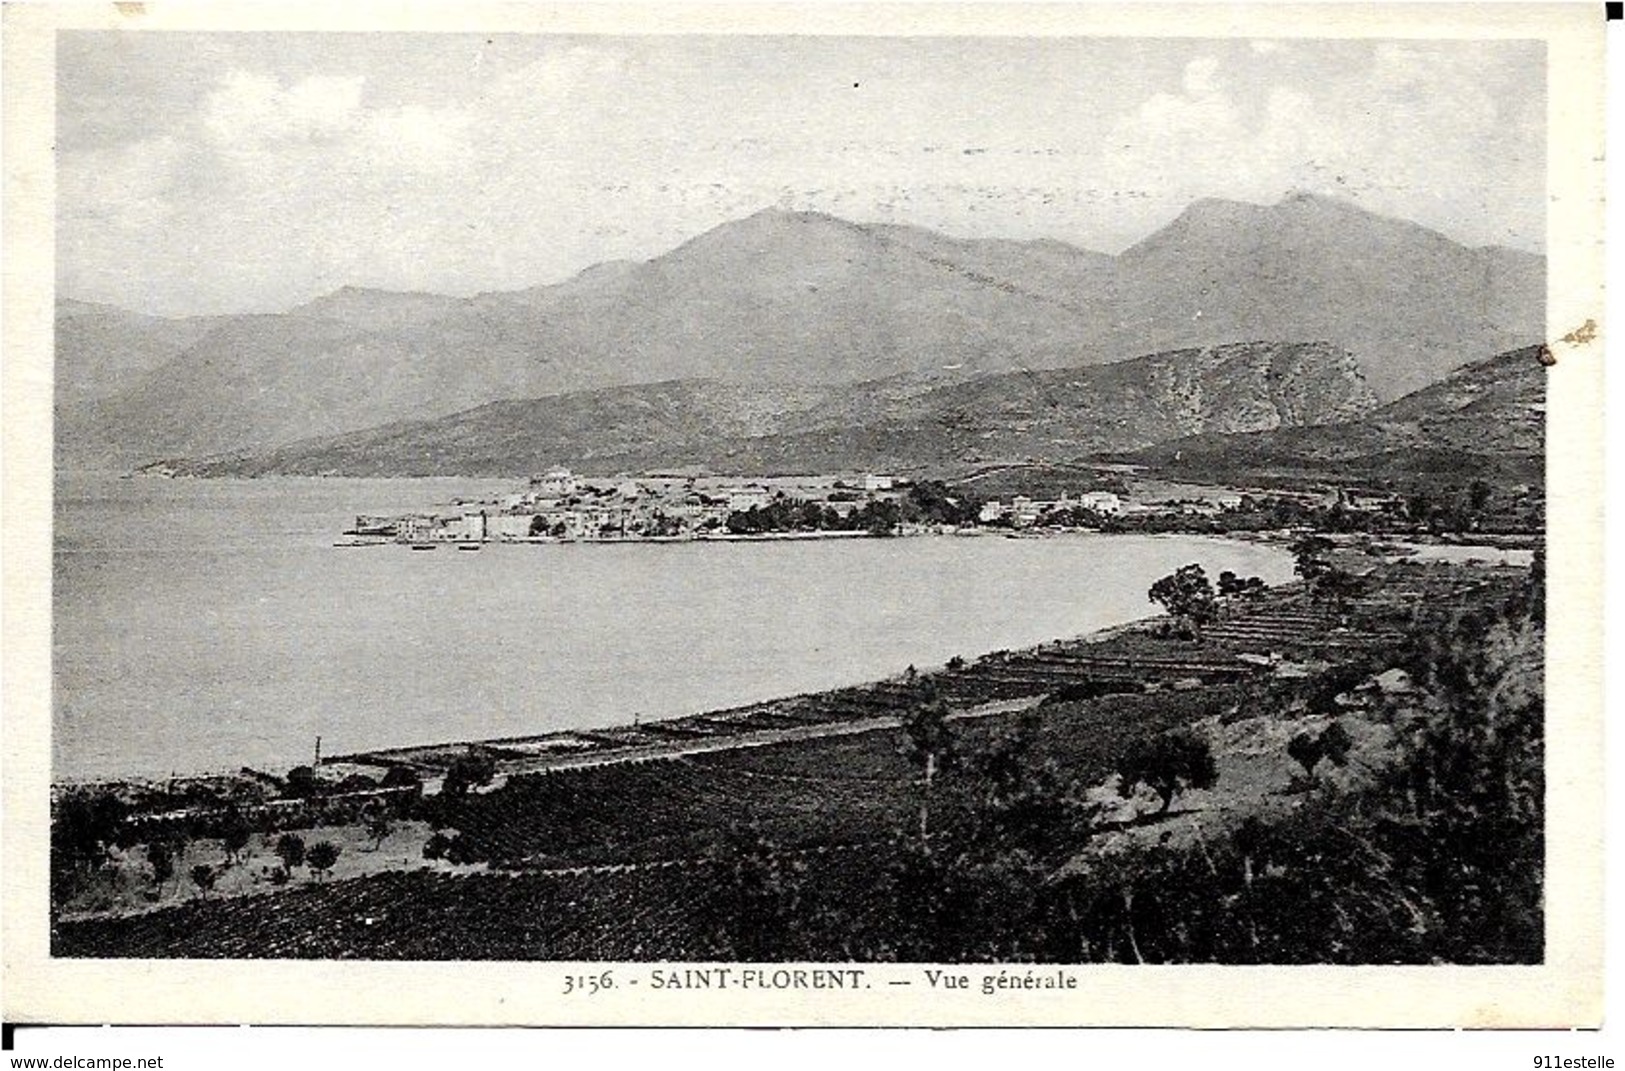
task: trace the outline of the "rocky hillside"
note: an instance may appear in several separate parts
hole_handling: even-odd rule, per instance
[[[932,471],[989,460],[1064,459],[1152,444],[1173,435],[1277,428],[1357,417],[1376,405],[1351,354],[1325,344],[1249,343],[1152,355],[1111,365],[989,374],[964,382],[943,382],[915,376],[833,387],[741,385],[708,380],[687,380],[495,403],[433,421],[399,422],[371,431],[298,443],[279,449],[170,466],[200,475],[323,474],[365,475],[472,474],[520,475],[563,463],[589,473],[691,466],[731,472],[787,472],[882,468],[901,471]]]
[[[1540,347],[1527,347],[1461,368],[1446,380],[1413,393],[1354,421],[1240,434],[1203,433],[1114,458],[1152,467],[1160,473],[1186,478],[1238,482],[1272,476],[1407,482],[1419,479],[1462,481],[1485,476],[1535,484],[1543,481],[1545,450],[1545,366],[1540,362]]]
[[[134,370],[91,408],[63,406],[59,447],[75,463],[120,468],[156,458],[271,449],[297,440],[449,415],[484,403],[681,380],[835,388],[890,379],[971,378],[1020,369],[1072,369],[1146,353],[1268,339],[1321,339],[1353,353],[1379,401],[1436,381],[1464,362],[1541,339],[1544,261],[1503,249],[1468,249],[1430,230],[1321,198],[1296,196],[1271,207],[1205,200],[1116,258],[1050,241],[963,240],[908,226],[855,223],[816,213],[766,211],[716,228],[647,263],[604,263],[560,285],[466,298],[347,289],[281,314],[164,322],[122,314],[62,316],[57,338],[60,399],[112,378],[93,369],[109,362]]]

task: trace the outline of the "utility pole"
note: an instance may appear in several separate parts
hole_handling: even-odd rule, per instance
[[[315,739],[314,759],[313,768],[319,767],[321,760],[321,736],[317,735]]]

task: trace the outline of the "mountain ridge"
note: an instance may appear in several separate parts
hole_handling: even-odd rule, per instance
[[[1351,355],[1324,344],[1255,342],[1148,355],[1113,364],[987,374],[963,380],[908,376],[848,385],[819,386],[727,383],[713,380],[677,380],[489,404],[436,420],[396,422],[378,429],[297,443],[261,453],[168,464],[165,468],[195,475],[519,475],[561,464],[589,472],[629,471],[678,464],[722,471],[816,471],[870,468],[911,471],[990,460],[1021,460],[1038,454],[1069,458],[1156,442],[1168,435],[1211,429],[1251,429],[1348,418],[1376,407]]]
[[[851,222],[827,214],[769,209],[713,228],[648,261],[595,264],[560,284],[462,297],[346,286],[284,312],[168,321],[123,318],[65,305],[57,336],[59,456],[93,466],[125,468],[158,458],[261,450],[300,440],[455,413],[485,403],[679,379],[830,385],[934,374],[961,377],[1108,363],[1133,355],[1262,339],[1322,339],[1354,353],[1380,401],[1437,380],[1464,361],[1538,340],[1543,324],[1543,259],[1531,254],[1475,251],[1416,225],[1315,196],[1266,205],[1206,200],[1116,257],[1049,239],[960,239],[905,224]],[[107,371],[108,353],[128,364]]]
[[[1481,476],[1543,484],[1545,460],[1545,370],[1539,346],[1530,346],[1462,366],[1446,378],[1349,421],[1233,434],[1200,433],[1109,457],[1179,478],[1228,482],[1274,475],[1293,479],[1401,481],[1410,478],[1464,482]]]

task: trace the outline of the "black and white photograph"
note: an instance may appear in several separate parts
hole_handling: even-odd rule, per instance
[[[1540,35],[1327,34],[1282,21],[1278,33],[655,32],[58,28],[50,41],[52,254],[40,271],[50,412],[43,750],[45,957],[72,969],[119,961],[322,961],[571,965],[550,1001],[604,988],[662,999],[921,999],[958,985],[984,1000],[1065,999],[1099,967],[1553,967],[1554,835],[1600,826],[1600,813],[1552,827],[1554,725],[1587,749],[1601,701],[1548,702],[1548,566],[1573,583],[1591,551],[1549,536],[1548,391],[1599,361],[1600,318],[1554,321],[1553,57]]]

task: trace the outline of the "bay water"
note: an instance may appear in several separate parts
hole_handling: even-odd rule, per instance
[[[997,535],[759,542],[489,545],[476,554],[448,546],[422,553],[396,544],[353,550],[332,545],[357,514],[393,514],[511,489],[511,481],[314,479],[204,480],[131,479],[67,473],[56,478],[53,587],[53,779],[80,780],[259,768],[280,771],[310,760],[317,735],[325,753],[625,724],[872,680],[965,657],[1084,633],[1153,613],[1145,591],[1155,579],[1189,562],[1277,582],[1291,577],[1291,556],[1268,545],[1197,537],[1073,534],[1011,540]]]

